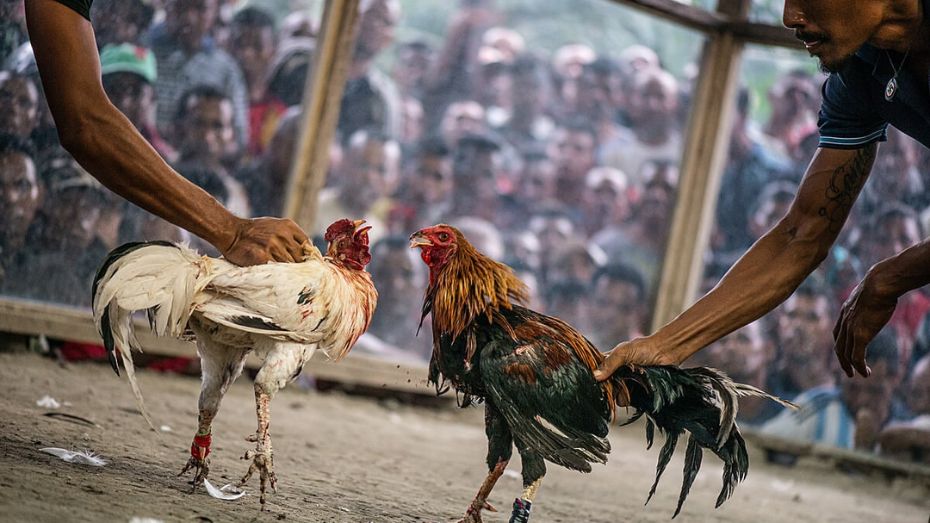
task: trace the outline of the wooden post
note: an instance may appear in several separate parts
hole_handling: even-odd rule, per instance
[[[359,0],[326,0],[318,41],[314,54],[312,71],[308,76],[303,99],[303,111],[295,160],[290,173],[285,202],[285,215],[295,220],[309,233],[314,230],[319,190],[323,187],[329,163],[329,148],[335,132],[340,106],[352,55],[359,12]]]
[[[652,322],[653,331],[670,321],[692,302],[696,295],[703,273],[703,255],[707,247],[714,217],[719,185],[726,158],[738,79],[738,71],[743,45],[727,28],[711,34],[701,59],[700,74],[692,103],[693,107],[687,128],[686,141],[682,157],[677,198],[666,248]],[[718,12],[733,17],[746,16],[749,0],[719,0]]]

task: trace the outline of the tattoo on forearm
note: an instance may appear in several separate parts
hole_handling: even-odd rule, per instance
[[[819,215],[826,218],[831,232],[838,233],[842,227],[849,212],[868,176],[877,149],[873,144],[857,150],[855,155],[832,173],[830,183],[826,190],[827,203],[818,210]]]

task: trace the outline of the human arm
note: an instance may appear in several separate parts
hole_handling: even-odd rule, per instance
[[[679,364],[700,349],[769,312],[788,297],[823,260],[839,233],[871,169],[877,146],[872,143],[857,149],[818,149],[808,168],[797,195],[786,216],[747,251],[713,289],[696,303],[654,334],[619,344],[608,356],[595,373],[599,380],[607,379],[620,365]]]
[[[197,235],[213,245],[230,261],[243,265],[262,263],[272,260],[291,261],[300,259],[300,244],[307,240],[305,233],[292,221],[273,218],[244,219],[234,216],[210,195],[172,170],[138,132],[127,118],[112,105],[102,87],[99,59],[91,23],[74,11],[54,0],[25,0],[27,25],[48,104],[55,121],[62,144],[85,169],[109,189],[146,210]]]
[[[930,283],[930,238],[874,265],[856,287],[843,305],[834,329],[835,352],[843,369],[850,378],[856,371],[863,376],[868,376],[872,370],[866,365],[866,351],[868,345],[890,319],[895,309],[898,298],[910,291]]]

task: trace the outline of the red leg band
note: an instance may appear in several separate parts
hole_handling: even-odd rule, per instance
[[[205,435],[196,435],[193,440],[191,447],[191,455],[196,459],[202,461],[209,455],[211,448],[212,438],[210,433]]]

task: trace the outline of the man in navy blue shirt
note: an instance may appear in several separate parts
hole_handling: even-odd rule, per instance
[[[595,374],[603,381],[622,364],[678,364],[712,342],[768,313],[788,297],[827,256],[871,170],[879,141],[883,141],[889,124],[930,147],[930,91],[928,87],[928,65],[930,61],[930,0],[786,0],[783,20],[830,75],[824,86],[820,123],[821,141],[787,215],[743,255],[716,287],[686,311],[652,335],[618,344]],[[856,370],[865,377],[871,373],[865,362],[866,346],[890,318],[899,296],[930,282],[930,241],[926,240],[873,266],[844,305],[834,330],[835,350],[844,371],[851,377]]]
[[[101,81],[100,63],[89,15],[92,0],[25,0],[27,26],[48,104],[55,121],[62,144],[83,167],[105,186],[146,210],[199,236],[213,245],[231,262],[246,266],[271,261],[294,261],[302,259],[301,243],[308,241],[306,234],[291,220],[272,218],[247,219],[233,215],[210,195],[172,170],[139,133],[128,119],[118,111],[105,94]]]

